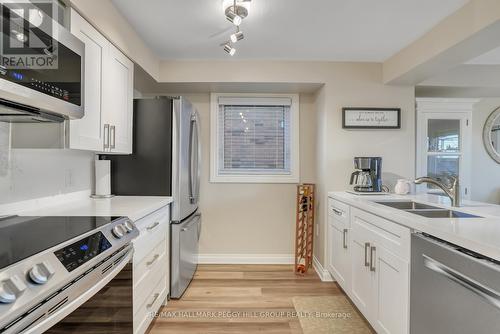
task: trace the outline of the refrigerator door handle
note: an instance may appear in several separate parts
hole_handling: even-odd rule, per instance
[[[193,170],[194,165],[193,162],[193,139],[195,123],[196,122],[194,118],[192,117],[190,121],[189,143],[189,164],[188,168],[189,178],[189,198],[191,203],[194,203],[195,197],[194,199],[193,186],[193,177],[194,173]]]
[[[192,227],[197,224],[201,216],[201,214],[195,214],[192,218],[192,219],[191,223],[186,226],[182,228],[181,229],[182,232],[189,231],[191,228]]]
[[[194,204],[197,202],[199,189],[199,165],[200,161],[199,152],[199,139],[198,126],[197,119],[195,114],[193,114],[190,121],[190,128],[189,151],[189,198],[191,203]]]
[[[195,166],[196,168],[196,172],[194,175],[196,181],[195,192],[195,201],[197,204],[199,197],[200,186],[200,182],[201,174],[200,176],[201,166],[201,152],[200,147],[199,128],[199,124],[197,116],[196,119],[195,125],[196,137],[196,142],[195,140],[196,145],[196,149],[194,152],[196,158],[196,162]]]

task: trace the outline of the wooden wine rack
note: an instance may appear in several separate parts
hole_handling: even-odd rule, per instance
[[[314,224],[314,188],[314,184],[301,184],[297,186],[297,198],[296,221],[296,233],[295,256],[295,272],[298,274],[305,274],[312,265],[313,257]]]

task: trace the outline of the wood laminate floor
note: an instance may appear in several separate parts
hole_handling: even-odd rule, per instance
[[[291,312],[295,311],[292,300],[296,296],[324,296],[344,294],[335,282],[322,282],[312,268],[306,276],[296,276],[293,271],[293,266],[287,265],[200,265],[194,279],[181,300],[171,300],[160,312],[150,328],[149,334],[192,333],[214,334],[235,333],[302,333],[299,321]]]

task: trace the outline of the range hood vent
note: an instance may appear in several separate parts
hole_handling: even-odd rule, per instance
[[[59,123],[64,122],[65,118],[59,115],[48,113],[37,108],[32,107],[3,99],[0,99],[0,122],[17,123]]]

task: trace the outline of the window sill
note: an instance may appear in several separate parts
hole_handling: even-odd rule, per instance
[[[299,183],[299,177],[292,175],[212,175],[210,179],[210,183],[240,183],[273,184],[286,184],[288,183],[295,184]]]

